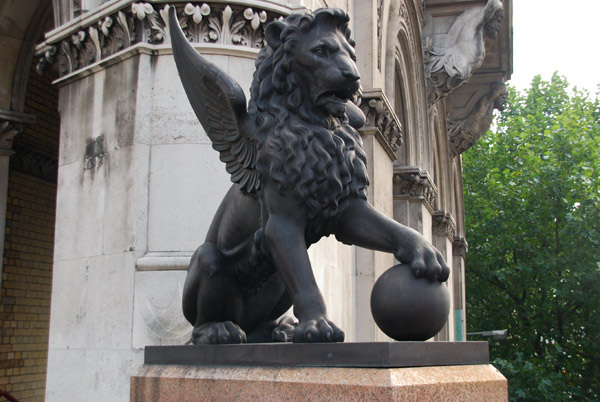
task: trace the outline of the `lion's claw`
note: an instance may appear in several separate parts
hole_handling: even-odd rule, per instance
[[[423,238],[417,238],[414,242],[411,255],[404,252],[404,249],[396,253],[396,257],[402,262],[409,262],[409,264],[414,276],[418,278],[424,277],[432,281],[445,282],[448,278],[450,273],[450,269],[439,251]]]
[[[343,342],[345,335],[343,331],[330,321],[324,318],[321,318],[317,320],[310,320],[299,323],[294,332],[294,342],[299,343],[330,342]]]
[[[230,321],[226,321],[224,322],[212,322],[206,323],[194,328],[192,335],[192,344],[227,344],[242,343],[246,342],[246,334],[239,326]]]
[[[293,342],[294,338],[294,332],[298,324],[298,322],[289,316],[285,316],[281,318],[272,332],[272,339],[276,342]]]

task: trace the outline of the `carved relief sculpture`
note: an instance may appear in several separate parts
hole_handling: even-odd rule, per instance
[[[167,17],[166,11],[168,6],[161,9],[156,5],[146,2],[136,2],[128,8],[111,14],[88,26],[82,26],[79,31],[55,43],[45,43],[39,46],[35,55],[39,59],[37,68],[41,74],[58,59],[59,65],[59,73],[61,77],[70,74],[97,62],[104,60],[118,52],[128,48],[137,43],[144,42],[151,44],[162,44],[168,35],[166,23]],[[199,4],[188,3],[176,8],[177,18],[188,40],[198,43],[209,43],[260,48],[264,47],[264,29],[266,22],[282,16],[263,10],[217,3],[203,3]]]
[[[474,108],[468,116],[463,119],[456,121],[447,120],[450,152],[452,156],[459,155],[468,149],[488,131],[494,118],[493,113],[494,109],[502,111],[508,95],[507,87],[502,81],[493,86],[490,92],[479,99]]]
[[[498,34],[503,16],[503,8],[501,0],[489,0],[484,8],[468,10],[459,15],[452,23],[446,32],[427,35],[423,42],[426,81],[428,86],[428,100],[431,105],[439,99],[446,96],[463,84],[470,78],[474,71],[480,67],[485,57],[485,37],[495,39]]]
[[[204,243],[193,253],[184,288],[183,309],[186,318],[194,327],[192,338],[193,343],[228,343],[286,341],[303,342],[342,342],[345,334],[328,317],[324,299],[316,283],[306,249],[322,237],[332,234],[342,242],[393,253],[413,275],[437,282],[447,281],[449,269],[440,253],[418,233],[381,214],[367,202],[365,192],[368,182],[365,153],[357,130],[366,122],[363,112],[350,101],[360,88],[347,13],[336,9],[321,9],[309,14],[294,14],[266,25],[266,42],[258,57],[248,107],[242,89],[229,77],[194,50],[179,27],[175,10],[170,8],[169,20],[174,57],[190,103],[234,182],[217,211]],[[292,306],[299,323],[279,318]]]

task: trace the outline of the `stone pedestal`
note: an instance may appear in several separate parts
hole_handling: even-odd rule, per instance
[[[235,345],[156,347],[146,348],[145,363],[131,376],[131,402],[152,401],[257,400],[274,401],[336,400],[345,401],[382,400],[415,401],[506,401],[508,397],[507,381],[498,370],[488,364],[487,344],[460,342],[402,342],[382,343],[323,344],[307,345]],[[239,363],[233,364],[235,355],[239,356]]]
[[[218,400],[257,401],[300,401],[315,400],[338,401],[363,401],[370,400],[393,401],[507,401],[507,380],[490,364],[482,365],[425,367],[403,368],[385,368],[283,367],[216,367],[165,365],[143,365],[131,378],[131,402],[156,401],[166,402]]]

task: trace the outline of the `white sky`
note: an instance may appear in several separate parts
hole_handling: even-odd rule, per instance
[[[549,80],[555,70],[565,76],[570,84],[588,90],[592,96],[597,92],[596,88],[600,81],[600,0],[513,0],[513,73],[510,83],[521,90],[529,88],[532,78],[539,73],[544,80]]]

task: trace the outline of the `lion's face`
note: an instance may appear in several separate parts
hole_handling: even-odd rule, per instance
[[[341,118],[344,116],[347,101],[359,90],[359,80],[360,76],[356,67],[354,50],[343,33],[333,26],[319,26],[307,32],[299,32],[291,61],[291,67],[300,80],[305,89],[304,93],[316,107],[322,108],[325,113]]]

